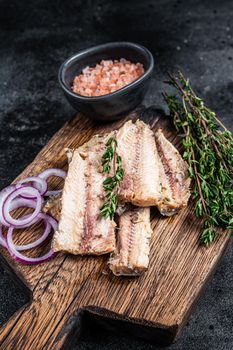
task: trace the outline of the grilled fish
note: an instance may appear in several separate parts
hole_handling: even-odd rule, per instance
[[[117,238],[117,244],[115,252],[111,256],[109,262],[109,267],[114,274],[117,275],[136,276],[141,274],[147,270],[149,262],[150,239],[152,234],[152,231],[150,223],[150,208],[132,207],[132,209],[125,211],[119,218]]]

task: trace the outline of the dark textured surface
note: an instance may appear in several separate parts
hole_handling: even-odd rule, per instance
[[[148,47],[155,56],[156,66],[150,91],[144,103],[163,106],[161,92],[166,88],[163,82],[167,70],[174,71],[180,67],[190,78],[194,86],[218,114],[223,122],[233,131],[232,107],[233,89],[233,32],[232,28],[233,2],[229,0],[195,1],[146,1],[63,1],[59,0],[17,1],[0,0],[0,7],[0,150],[0,187],[5,186],[21,172],[53,134],[74,112],[65,100],[57,82],[57,71],[63,60],[80,49],[104,42],[118,40],[128,40],[138,42]],[[213,279],[208,286],[179,342],[171,347],[171,350],[204,349],[229,350],[233,348],[233,319],[232,315],[233,303],[233,279],[231,266],[233,258],[231,247],[223,259]],[[90,324],[85,330],[79,345],[72,349],[159,349],[155,345],[111,334]],[[1,321],[19,307],[26,299],[25,295],[10,281],[7,273],[0,268],[0,317]]]

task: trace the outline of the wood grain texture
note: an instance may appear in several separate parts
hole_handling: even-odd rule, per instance
[[[229,237],[228,233],[222,232],[214,244],[208,249],[199,245],[199,236],[202,222],[193,215],[193,205],[191,201],[189,206],[174,217],[163,219],[156,209],[152,209],[151,217],[153,230],[151,245],[150,264],[148,272],[138,278],[116,277],[109,272],[107,266],[107,257],[84,257],[59,254],[53,261],[37,266],[25,266],[15,263],[4,250],[2,253],[12,268],[32,292],[32,303],[19,311],[0,329],[0,349],[38,349],[55,349],[68,348],[68,342],[79,333],[83,314],[88,312],[94,317],[98,316],[102,323],[107,324],[109,328],[126,329],[130,333],[136,333],[146,338],[150,338],[161,343],[169,343],[175,340],[179,335],[186,322],[192,308],[210,276],[214,270],[228,243]],[[102,133],[121,126],[129,118],[135,120],[139,117],[146,122],[155,130],[159,127],[163,128],[167,137],[179,148],[180,139],[166,118],[158,118],[154,110],[141,108],[117,123],[98,125],[79,114],[54,135],[48,144],[18,178],[36,174],[49,167],[67,168],[67,163],[64,148],[69,147],[74,148],[82,144],[96,133]],[[19,243],[25,242],[28,232],[23,232],[16,236]]]

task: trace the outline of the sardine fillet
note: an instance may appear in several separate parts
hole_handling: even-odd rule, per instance
[[[190,195],[189,187],[190,183],[187,172],[187,165],[177,150],[165,137],[161,129],[154,134],[148,125],[138,119],[135,124],[130,121],[126,122],[122,128],[116,134],[118,145],[117,151],[122,156],[125,175],[119,189],[119,197],[124,202],[129,202],[135,205],[144,207],[151,206],[157,206],[161,214],[169,216],[178,212],[182,207],[186,206]]]
[[[148,207],[147,206],[157,205],[161,202],[160,181],[160,174],[158,166],[159,161],[155,143],[154,135],[150,127],[138,119],[135,124],[130,120],[124,124],[124,126],[118,131],[116,136],[118,144],[117,151],[122,157],[123,168],[125,172],[125,175],[120,185],[119,194],[120,199],[125,202],[129,202],[135,205]]]
[[[145,208],[133,207],[135,208],[125,211],[119,218],[119,227],[117,235],[117,246],[115,251],[110,258],[109,263],[109,267],[114,274],[117,275],[136,276],[141,274],[148,269],[149,261],[150,241],[152,232],[150,221],[150,208]]]
[[[115,246],[114,221],[103,219],[100,214],[100,209],[105,199],[105,193],[103,189],[103,182],[107,176],[102,171],[101,158],[106,148],[106,141],[112,136],[117,139],[117,152],[122,158],[122,164],[125,174],[118,190],[119,199],[124,203],[131,203],[140,207],[157,206],[163,215],[173,215],[187,204],[190,194],[189,187],[190,181],[187,175],[187,165],[173,145],[166,139],[160,129],[154,134],[148,125],[137,119],[136,124],[129,120],[118,130],[103,136],[96,136],[81,147],[69,153],[70,166],[65,184],[62,199],[62,209],[58,232],[54,235],[53,246],[55,251],[65,251],[75,254],[102,254],[114,251]],[[134,209],[133,218],[129,210],[120,218],[122,237],[124,237],[124,224],[129,221],[133,223],[132,227],[139,227],[135,223],[134,216],[139,215],[143,218],[148,210],[142,211]],[[145,235],[148,231],[148,223],[146,222],[147,229],[141,230]]]
[[[55,251],[63,251],[75,254],[94,254],[98,255],[112,252],[115,248],[115,222],[101,217],[100,213],[100,209],[103,203],[103,188],[102,186],[105,176],[101,171],[101,149],[106,146],[96,138],[95,146],[92,151],[87,151],[89,146],[85,145],[75,150],[69,156],[70,161],[69,168],[62,196],[62,207],[60,220],[58,230],[54,236],[52,247]]]

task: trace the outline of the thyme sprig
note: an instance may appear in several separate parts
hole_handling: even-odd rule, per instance
[[[111,168],[110,165],[114,157],[115,151],[116,153],[117,142],[115,138],[111,137],[112,138],[109,138],[106,144],[107,148],[102,157],[102,162],[103,170],[105,173],[109,173]]]
[[[183,145],[184,149],[183,157],[187,162],[189,166],[188,172],[189,176],[192,180],[192,191],[195,202],[195,212],[197,217],[204,217],[203,229],[200,238],[202,243],[209,245],[214,241],[217,235],[217,227],[225,229],[233,230],[233,142],[232,135],[221,122],[217,117],[215,113],[205,106],[204,101],[196,95],[190,85],[188,80],[179,72],[177,77],[169,75],[169,84],[176,88],[180,97],[164,94],[164,98],[168,105],[176,127],[178,131],[184,133]]]
[[[103,189],[107,192],[106,196],[106,200],[100,210],[102,215],[105,219],[110,218],[112,221],[117,208],[118,202],[118,197],[115,192],[117,187],[122,180],[124,175],[124,171],[122,167],[122,158],[116,153],[117,143],[116,138],[110,138],[106,144],[107,148],[105,152],[102,157],[102,163],[104,172],[109,174],[111,167],[111,162],[115,163],[116,160],[117,167],[114,175],[105,179],[103,183]]]

